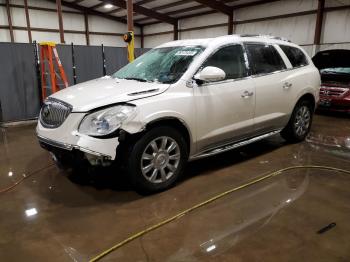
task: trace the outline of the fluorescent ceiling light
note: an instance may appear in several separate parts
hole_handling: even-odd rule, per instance
[[[111,4],[107,4],[103,6],[105,7],[103,8],[109,9],[113,7],[113,5]]]

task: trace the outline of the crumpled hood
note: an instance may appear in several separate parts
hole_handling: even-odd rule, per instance
[[[170,85],[168,84],[141,82],[133,80],[115,79],[108,76],[92,80],[66,88],[50,96],[50,97],[55,98],[68,103],[73,106],[73,112],[84,112],[103,106],[115,103],[126,102],[133,100],[156,95],[166,91]]]

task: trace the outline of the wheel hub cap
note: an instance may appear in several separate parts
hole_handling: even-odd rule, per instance
[[[164,168],[166,165],[169,159],[169,154],[165,152],[161,152],[159,153],[155,156],[154,161],[155,168],[160,169],[160,168]]]

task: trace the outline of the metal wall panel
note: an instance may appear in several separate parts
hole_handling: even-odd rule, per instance
[[[1,112],[0,120],[3,121],[24,120],[33,118],[37,116],[39,111],[39,105],[38,88],[35,69],[34,54],[34,48],[32,44],[9,43],[0,43],[0,94]]]
[[[103,76],[103,69],[102,48],[99,46],[75,46],[75,57],[77,76],[77,83],[79,83],[94,79]]]

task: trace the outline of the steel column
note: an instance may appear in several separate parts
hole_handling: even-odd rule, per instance
[[[63,22],[62,11],[61,0],[56,0],[57,9],[59,25],[60,38],[60,42],[64,44],[65,43],[64,36]]]
[[[6,0],[6,8],[8,20],[9,29],[10,33],[11,42],[14,42],[14,36],[12,23],[12,19],[10,9],[10,0]]]
[[[314,43],[315,45],[319,45],[320,43],[322,30],[323,18],[324,12],[325,0],[318,0],[318,5],[316,23],[315,30]]]
[[[29,43],[32,43],[32,37],[31,30],[30,19],[29,15],[28,6],[27,0],[24,0],[24,5],[25,11],[26,21],[27,27],[28,37]]]

